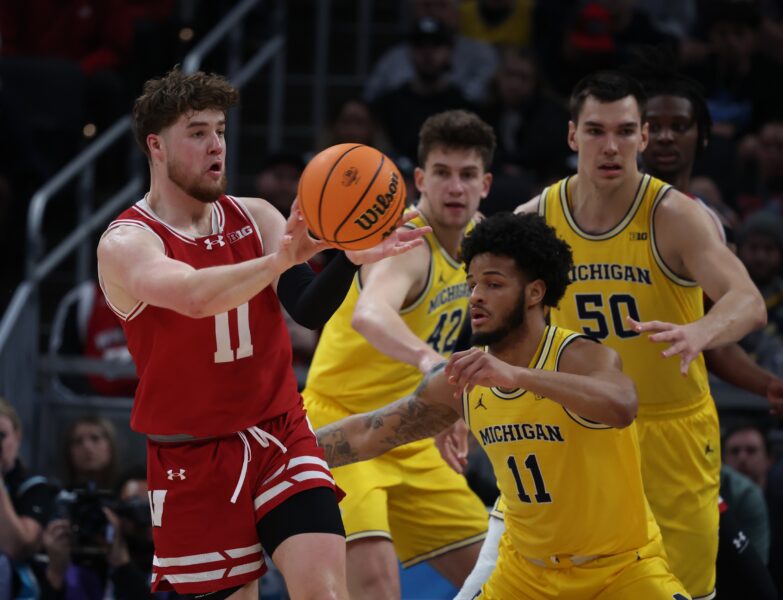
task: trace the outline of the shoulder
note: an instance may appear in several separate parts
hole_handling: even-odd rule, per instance
[[[678,245],[697,240],[701,243],[706,237],[720,242],[720,237],[711,217],[701,204],[674,188],[670,188],[655,206],[653,215],[656,239],[665,239],[667,243]]]
[[[519,214],[538,213],[542,195],[540,194],[524,203],[519,205],[514,211],[515,214]]]
[[[619,355],[616,351],[591,338],[581,335],[568,341],[566,346],[561,346],[561,352],[558,364],[558,371],[576,374],[587,374],[596,370],[611,369],[621,369],[622,365]]]
[[[158,249],[163,253],[164,247],[162,239],[153,229],[140,222],[136,224],[127,223],[113,225],[103,234],[98,245],[98,252],[99,258],[106,258],[117,254],[121,255],[130,252],[134,252],[144,248]]]
[[[253,197],[233,197],[234,200],[243,207],[257,220],[263,220],[271,218],[276,219],[283,219],[283,216],[278,209],[274,207],[271,203],[261,198]]]

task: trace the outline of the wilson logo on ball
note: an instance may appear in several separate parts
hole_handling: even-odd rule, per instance
[[[360,179],[357,167],[351,167],[343,173],[342,184],[347,187],[353,184],[358,183]]]
[[[376,196],[376,203],[368,209],[357,219],[354,222],[364,230],[369,230],[378,220],[380,216],[383,216],[394,201],[398,186],[398,179],[396,173],[392,173],[391,176],[388,191],[384,196],[380,194]]]

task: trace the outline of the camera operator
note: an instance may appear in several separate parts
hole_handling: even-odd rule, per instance
[[[6,555],[13,565],[13,597],[35,597],[37,585],[27,562],[40,545],[43,527],[50,515],[52,504],[52,489],[44,477],[29,474],[22,464],[18,456],[22,437],[22,426],[17,412],[6,399],[0,397],[0,554]]]
[[[42,580],[42,600],[101,600],[106,597],[112,597],[116,600],[153,600],[149,586],[153,553],[150,510],[147,495],[146,473],[143,466],[129,470],[121,479],[116,496],[98,491],[93,487],[63,493],[57,498],[61,512],[66,518],[53,519],[44,532],[43,539],[49,562]]]

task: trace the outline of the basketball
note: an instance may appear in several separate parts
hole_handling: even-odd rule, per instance
[[[341,250],[360,250],[375,246],[394,230],[396,223],[404,211],[406,194],[404,181],[395,164],[386,156],[374,148],[360,144],[346,143],[329,147],[318,154],[308,163],[299,180],[298,192],[300,205],[308,227],[314,236]]]

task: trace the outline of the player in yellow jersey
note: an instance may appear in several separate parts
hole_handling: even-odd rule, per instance
[[[644,497],[636,428],[632,424],[638,406],[633,382],[624,374],[617,352],[578,333],[545,324],[545,307],[555,307],[566,290],[572,259],[570,249],[539,216],[502,213],[481,222],[463,242],[463,257],[467,265],[474,345],[485,346],[453,354],[444,371],[442,363],[433,369],[412,394],[374,412],[350,417],[315,432],[329,464],[336,466],[366,459],[441,430],[457,416],[463,417],[491,460],[505,506],[506,531],[501,540],[497,567],[476,597],[489,600],[589,599],[683,600],[689,598],[666,564],[659,530]]]
[[[518,210],[540,213],[573,248],[575,265],[571,272],[572,284],[558,309],[552,311],[551,324],[578,330],[603,341],[621,354],[626,373],[634,379],[639,393],[638,423],[645,491],[661,530],[672,569],[694,597],[713,597],[718,536],[719,434],[717,415],[710,393],[702,351],[733,342],[766,323],[764,302],[738,259],[722,244],[713,223],[699,205],[661,181],[637,171],[637,156],[648,143],[648,127],[642,123],[643,91],[636,81],[619,73],[603,72],[582,79],[572,93],[568,143],[578,154],[578,174],[553,185]],[[714,305],[705,316],[701,293],[713,299]]]
[[[458,258],[459,245],[491,183],[490,166],[495,146],[493,129],[473,114],[463,111],[448,111],[429,118],[420,131],[419,164],[414,177],[421,196],[417,206],[421,216],[412,223],[431,225],[432,233],[425,236],[426,245],[401,260],[394,258],[367,269],[361,269],[344,302],[325,327],[314,356],[303,395],[311,422],[317,428],[349,415],[377,408],[412,391],[426,371],[452,353],[467,315],[468,295],[464,269]],[[337,469],[333,476],[348,496],[340,503],[348,541],[347,564],[349,590],[353,598],[378,600],[399,598],[398,557],[405,567],[426,560],[458,588],[472,568],[486,530],[486,509],[468,487],[464,477],[449,468],[430,439],[402,448],[368,463]]]

